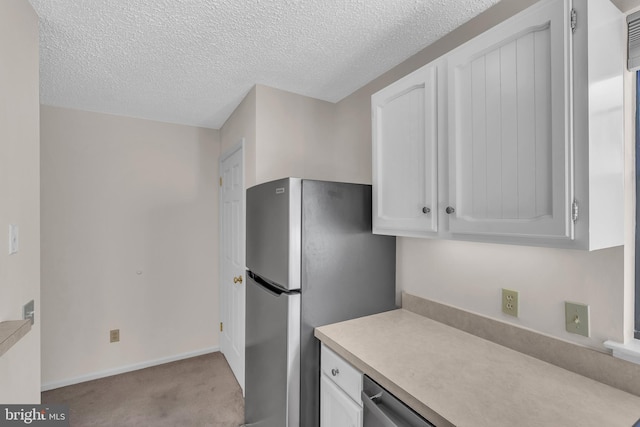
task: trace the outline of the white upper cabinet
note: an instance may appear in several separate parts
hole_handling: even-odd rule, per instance
[[[437,68],[433,66],[426,66],[398,81],[372,96],[373,144],[373,226],[377,233],[393,235],[407,233],[419,235],[428,235],[436,232],[438,225],[437,132],[438,128],[437,123]]]
[[[570,26],[561,0],[528,9],[526,14],[507,21],[458,48],[448,56],[448,93],[449,204],[455,211],[450,215],[449,228],[452,233],[522,236],[547,236],[569,240],[573,234],[569,211],[572,201],[569,149],[569,46]]]
[[[623,71],[626,63],[625,54],[624,20],[619,10],[607,0],[573,0],[577,16],[577,24],[573,39],[573,140],[575,187],[575,198],[579,205],[579,214],[575,226],[576,247],[594,249],[618,246],[624,244],[624,102]]]
[[[599,249],[623,244],[623,47],[623,18],[618,9],[607,0],[543,0],[476,37],[440,58],[375,94],[372,98],[373,143],[374,229],[375,233],[585,249]],[[428,214],[420,215],[422,205],[432,209]]]

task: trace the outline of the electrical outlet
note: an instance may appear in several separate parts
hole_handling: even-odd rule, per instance
[[[589,307],[590,306],[578,303],[565,302],[565,315],[566,331],[572,333],[582,335],[589,338]]]
[[[511,316],[518,317],[518,292],[516,291],[506,289],[502,288],[502,312]]]
[[[119,342],[120,340],[120,338],[119,329],[115,329],[110,331],[110,343]]]

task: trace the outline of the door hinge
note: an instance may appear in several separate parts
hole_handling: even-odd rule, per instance
[[[571,9],[570,16],[570,24],[572,32],[573,33],[575,32],[577,24],[577,13],[575,9]]]
[[[219,177],[219,186],[221,187],[223,183],[223,181],[222,177]]]
[[[577,201],[575,199],[572,204],[571,212],[571,216],[574,223],[577,222],[579,214],[579,206]]]
[[[223,332],[223,322],[220,322],[220,332]]]

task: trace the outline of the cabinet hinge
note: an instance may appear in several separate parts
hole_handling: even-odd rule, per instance
[[[221,187],[223,183],[223,181],[222,177],[219,177],[219,186]]]
[[[220,332],[223,332],[223,322],[220,322]]]
[[[577,201],[575,199],[572,204],[571,214],[573,222],[575,223],[578,219],[579,213],[579,206]]]
[[[577,13],[575,9],[571,9],[570,16],[570,24],[572,32],[575,32],[577,24]]]

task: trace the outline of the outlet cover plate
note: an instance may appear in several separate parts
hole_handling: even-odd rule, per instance
[[[18,226],[14,224],[10,224],[9,227],[9,255],[15,254],[18,252],[19,248],[19,233]]]
[[[572,333],[581,335],[589,338],[589,306],[584,304],[568,302],[565,302],[565,317],[566,331]]]
[[[29,319],[31,321],[31,325],[35,324],[34,323],[35,317],[34,300],[32,300],[23,306],[23,319],[25,320]]]
[[[518,292],[513,290],[506,289],[502,288],[502,312],[506,314],[511,316],[518,317],[518,308],[519,310]]]

